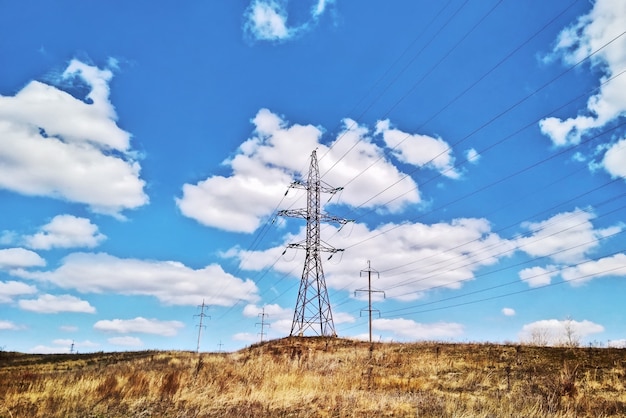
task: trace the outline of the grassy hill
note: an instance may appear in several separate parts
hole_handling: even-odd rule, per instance
[[[626,350],[611,348],[579,348],[476,344],[417,343],[411,344],[389,343],[375,344],[372,352],[369,344],[342,339],[308,338],[287,338],[255,345],[235,353],[203,353],[155,351],[69,355],[34,355],[0,352],[0,417],[385,417],[585,417],[626,416]]]

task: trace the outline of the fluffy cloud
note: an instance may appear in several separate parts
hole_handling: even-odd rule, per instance
[[[36,253],[32,251],[21,248],[0,249],[0,268],[19,268],[38,267],[45,266],[46,262]]]
[[[148,200],[143,190],[145,182],[139,178],[140,167],[129,147],[130,135],[117,126],[115,110],[109,100],[109,82],[112,76],[110,70],[104,70],[73,60],[60,78],[59,84],[71,87],[77,84],[85,84],[91,89],[83,101],[56,87],[35,81],[30,82],[14,96],[0,96],[0,187],[27,195],[47,196],[87,204],[93,211],[120,216],[121,210],[134,208],[144,205]]]
[[[438,287],[459,289],[463,282],[474,279],[474,272],[484,266],[491,265],[514,251],[514,244],[491,232],[490,224],[485,219],[456,219],[449,223],[425,224],[385,224],[373,229],[358,223],[341,232],[331,226],[324,227],[324,233],[333,237],[333,245],[337,248],[349,249],[342,254],[341,263],[324,263],[327,287],[338,289],[361,287],[355,280],[354,272],[364,269],[363,260],[373,260],[375,269],[386,272],[374,281],[373,286],[385,290],[387,298],[409,301],[417,299],[430,289]],[[240,259],[240,267],[247,270],[261,270],[271,267],[280,272],[288,274],[294,270],[294,263],[301,264],[301,257],[280,258],[287,243],[303,241],[304,233],[303,229],[297,236],[286,235],[284,244],[262,251],[246,251],[234,249],[229,254]],[[380,248],[386,249],[382,258]]]
[[[183,328],[184,324],[179,321],[163,321],[155,319],[148,319],[141,317],[127,320],[120,319],[108,320],[102,320],[95,323],[93,328],[98,331],[118,333],[122,334],[135,333],[153,334],[163,336],[173,336],[177,335],[179,329]]]
[[[384,141],[387,146],[400,161],[420,167],[424,166],[436,169],[442,174],[451,178],[457,178],[461,175],[454,168],[454,160],[451,147],[444,141],[440,138],[436,138],[425,135],[406,133],[391,127],[390,120],[384,120],[377,123],[375,133],[382,135]],[[476,158],[475,150],[472,158]]]
[[[72,345],[76,353],[79,348],[84,348],[91,349],[99,347],[99,344],[86,340],[81,342],[77,342],[73,340],[67,339],[57,339],[52,342],[54,346],[39,345],[29,350],[30,353],[37,354],[47,354],[66,353],[70,353]]]
[[[197,183],[184,185],[182,198],[177,199],[178,206],[183,214],[205,225],[238,232],[253,232],[267,216],[271,215],[286,188],[302,170],[308,171],[311,151],[317,149],[319,168],[324,181],[336,187],[350,185],[341,193],[340,203],[367,208],[382,208],[394,212],[400,211],[408,204],[418,203],[421,199],[416,184],[411,178],[404,175],[384,157],[384,150],[373,143],[367,129],[350,120],[344,120],[344,128],[330,147],[320,143],[322,129],[309,125],[289,125],[282,118],[266,109],[261,109],[252,121],[255,126],[255,135],[241,145],[238,153],[232,160],[225,162],[233,171],[230,177],[213,176]],[[303,207],[307,204],[302,200],[293,204]],[[363,196],[375,196],[364,202]],[[304,193],[292,195],[302,198]],[[364,167],[370,167],[361,174]]]
[[[537,266],[529,268],[524,269],[519,272],[520,279],[525,282],[531,287],[538,287],[547,285],[551,283],[552,279],[559,274],[559,270],[557,266],[551,266],[543,267]]]
[[[210,305],[231,306],[240,300],[252,302],[258,298],[256,285],[250,280],[241,280],[227,273],[217,264],[196,270],[174,261],[150,261],[118,258],[104,253],[73,253],[63,259],[60,267],[53,271],[30,272],[23,270],[15,270],[13,274],[25,278],[49,282],[66,289],[74,289],[80,292],[89,292],[100,293],[109,292],[128,295],[147,295],[156,297],[165,304],[180,305],[195,305],[203,299]]]
[[[76,217],[72,215],[58,215],[47,224],[41,227],[40,232],[24,238],[26,245],[31,248],[38,249],[64,248],[81,247],[93,248],[107,237],[100,233],[97,226],[91,223],[89,219]]]
[[[571,282],[574,285],[580,285],[593,279],[610,276],[617,276],[626,277],[626,254],[619,254],[592,261],[589,261],[570,267],[564,269],[561,274],[564,280]]]
[[[623,139],[610,146],[604,156],[603,165],[609,174],[614,177],[619,177],[626,178],[626,139]]]
[[[606,0],[597,0],[589,13],[579,18],[577,22],[560,33],[552,57],[562,57],[567,64],[575,64],[597,50],[591,58],[591,64],[603,74],[599,82],[604,82],[621,71],[626,65],[626,37],[623,32],[626,25],[626,3],[622,1]],[[553,117],[542,120],[540,126],[543,133],[549,136],[556,146],[562,146],[578,143],[582,135],[591,129],[601,127],[626,113],[626,78],[618,77],[609,83],[602,85],[597,93],[588,99],[586,110],[576,116],[564,120]]]
[[[20,300],[18,304],[21,309],[34,312],[47,314],[52,313],[68,312],[83,313],[95,313],[95,308],[86,301],[70,295],[63,295],[57,296],[48,294],[44,294],[37,299],[27,300]]]
[[[243,311],[243,315],[247,317],[256,317],[263,313],[264,313],[270,317],[270,319],[290,319],[294,311],[280,307],[278,304],[270,304],[260,307],[253,304],[249,304],[244,307]]]
[[[18,330],[19,328],[16,324],[11,321],[4,320],[0,320],[0,330]]]
[[[516,315],[516,311],[514,309],[505,307],[505,308],[502,309],[502,314],[506,316],[514,316]]]
[[[585,260],[589,252],[597,248],[599,244],[598,239],[615,234],[623,228],[618,226],[602,229],[595,229],[591,221],[596,216],[589,211],[575,209],[575,210],[558,214],[544,221],[538,222],[530,222],[523,225],[532,233],[528,236],[517,239],[519,249],[534,257],[542,257],[546,256],[558,263],[577,263]]]
[[[461,336],[464,332],[464,328],[461,324],[442,322],[430,324],[419,323],[412,320],[404,319],[376,319],[372,321],[372,328],[378,331],[387,331],[393,333],[394,339],[402,341],[443,339],[446,338],[453,338]]]
[[[308,20],[290,25],[288,25],[289,9],[289,0],[253,0],[250,4],[245,13],[244,31],[247,36],[254,40],[271,41],[285,41],[305,32],[313,27],[319,18],[324,13],[328,6],[334,0],[319,0],[304,2],[300,0],[295,2],[295,7],[309,7],[308,16]]]
[[[126,336],[120,337],[114,337],[107,339],[107,342],[112,345],[128,347],[139,347],[143,346],[142,340],[136,337]]]
[[[6,282],[0,282],[0,303],[8,303],[12,301],[15,296],[19,296],[24,295],[37,293],[36,287],[20,282],[14,281],[10,281]]]
[[[564,320],[550,319],[548,320],[542,320],[524,325],[519,333],[519,337],[520,341],[538,345],[555,345],[572,344],[577,345],[581,343],[581,340],[592,334],[599,333],[604,331],[604,327],[600,325],[587,320],[577,321],[569,319]]]

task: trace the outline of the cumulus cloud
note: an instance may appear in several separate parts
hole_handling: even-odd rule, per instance
[[[123,334],[136,333],[151,334],[163,336],[173,336],[177,335],[179,329],[183,328],[184,324],[179,321],[163,321],[156,319],[148,319],[141,317],[126,320],[122,319],[105,320],[101,320],[95,323],[93,328],[99,331],[117,333]]]
[[[515,310],[511,308],[506,307],[502,309],[502,314],[506,316],[514,316],[516,315],[516,311]]]
[[[481,158],[481,155],[473,148],[472,148],[466,151],[466,158],[469,162],[474,164],[478,163]]]
[[[112,345],[128,347],[139,347],[143,346],[143,342],[140,338],[129,336],[123,336],[121,337],[117,337],[107,338],[107,342]]]
[[[626,277],[626,254],[621,253],[612,256],[582,263],[575,266],[565,268],[561,274],[563,279],[570,282],[574,285],[580,285],[591,280],[602,277],[613,276]]]
[[[15,324],[14,322],[6,320],[0,320],[0,330],[18,330],[20,327]]]
[[[559,35],[551,58],[561,57],[565,63],[570,65],[580,61],[592,53],[595,54],[590,58],[592,66],[602,74],[600,82],[604,82],[621,71],[626,67],[626,37],[623,32],[626,25],[626,3],[622,1],[604,0],[597,0],[589,13],[579,18],[576,23],[562,31]],[[550,137],[555,146],[563,146],[579,143],[582,136],[591,129],[599,128],[626,114],[626,78],[618,77],[609,83],[602,85],[597,93],[588,99],[586,108],[576,116],[564,120],[554,117],[547,118],[540,122],[541,131]]]
[[[37,288],[34,286],[28,285],[24,283],[16,281],[9,281],[5,282],[0,282],[0,303],[8,303],[12,302],[14,297],[17,296],[32,294],[37,293]]]
[[[391,149],[393,154],[401,161],[419,167],[427,167],[435,169],[445,176],[452,178],[458,178],[461,174],[454,169],[454,159],[451,148],[443,139],[419,134],[411,134],[404,132],[392,127],[389,120],[385,120],[377,122],[375,133],[381,135],[387,147]]]
[[[367,208],[379,208],[393,212],[401,211],[406,205],[421,202],[416,183],[411,178],[404,175],[384,157],[384,150],[373,143],[367,129],[350,120],[344,120],[344,129],[339,133],[335,142],[329,146],[319,143],[323,132],[320,128],[310,125],[289,124],[282,118],[266,109],[261,109],[252,121],[255,126],[255,135],[242,144],[237,155],[224,163],[233,170],[230,176],[212,176],[195,184],[184,184],[183,196],[175,200],[182,213],[204,225],[237,232],[253,232],[263,220],[270,216],[287,188],[303,169],[307,172],[312,151],[317,149],[319,168],[327,183],[337,187],[349,184],[339,197],[340,203]],[[364,202],[364,196],[375,196]],[[364,167],[371,167],[361,174]]]
[[[602,164],[608,173],[614,178],[619,177],[626,179],[626,138],[625,138],[610,146],[604,156]]]
[[[16,270],[12,273],[19,277],[52,283],[64,289],[74,289],[80,292],[103,293],[107,292],[129,295],[146,295],[155,297],[165,304],[176,305],[195,305],[203,299],[210,305],[231,306],[240,300],[253,302],[258,298],[256,285],[250,280],[242,280],[227,273],[216,263],[200,269],[193,269],[175,261],[160,261],[118,258],[104,253],[73,253],[63,259],[60,267],[51,271],[36,271]]]
[[[378,331],[387,331],[393,333],[395,340],[405,341],[420,340],[449,339],[458,337],[462,335],[464,331],[463,325],[456,323],[441,322],[429,324],[419,323],[412,320],[398,318],[400,319],[376,319],[372,321],[372,328]]]
[[[599,246],[598,239],[615,234],[622,230],[622,226],[616,226],[603,229],[595,229],[591,221],[595,216],[592,212],[576,208],[574,211],[560,213],[544,221],[536,222],[529,222],[522,225],[529,230],[530,235],[517,239],[519,249],[534,257],[542,257],[547,256],[556,263],[577,263],[585,260],[590,252]]]
[[[97,225],[92,224],[89,219],[77,217],[72,215],[58,215],[52,219],[49,223],[41,227],[41,231],[33,235],[24,237],[24,241],[29,248],[47,250],[53,248],[64,248],[83,247],[94,248],[107,237],[98,231]]]
[[[604,331],[604,326],[587,320],[579,321],[568,319],[562,320],[551,319],[547,320],[541,320],[524,325],[518,335],[520,341],[538,345],[558,345],[571,344],[578,345],[583,339],[592,334],[600,333]]]
[[[259,340],[259,336],[251,333],[245,332],[239,332],[241,333],[237,333],[233,334],[232,339],[236,341],[253,342],[258,342]]]
[[[523,269],[519,272],[519,276],[521,280],[525,282],[531,287],[538,287],[548,285],[550,284],[553,278],[559,274],[559,267],[550,265],[545,267],[537,266]]]
[[[54,346],[40,345],[34,347],[29,350],[30,353],[37,354],[47,354],[66,353],[70,353],[72,345],[77,352],[79,348],[93,349],[99,347],[99,344],[88,340],[78,342],[73,340],[67,339],[57,339],[51,342],[55,345]]]
[[[298,1],[280,0],[253,0],[248,7],[244,15],[244,32],[251,40],[266,41],[285,41],[293,38],[311,29],[317,22],[327,9],[329,4],[333,3],[333,0]],[[301,21],[295,21],[293,17],[288,24],[290,10],[296,12],[295,8],[304,8],[308,6],[308,11],[301,12],[308,17]]]
[[[277,304],[266,304],[261,307],[253,304],[249,304],[244,307],[243,311],[243,315],[247,317],[256,317],[263,313],[264,313],[270,317],[270,319],[289,319],[293,315],[293,311],[289,309],[282,308]]]
[[[46,264],[45,260],[36,253],[32,251],[21,248],[0,249],[0,269],[39,267],[47,265]]]
[[[33,312],[50,314],[51,313],[69,312],[80,313],[95,313],[96,311],[94,307],[88,302],[71,295],[63,295],[57,296],[49,294],[45,294],[36,299],[24,300],[20,300],[18,303],[21,309]]]
[[[364,224],[356,223],[340,233],[334,226],[326,226],[324,230],[325,236],[333,236],[333,245],[337,248],[351,248],[341,255],[341,263],[326,262],[324,267],[327,286],[335,289],[356,288],[354,272],[362,270],[365,266],[363,260],[372,260],[376,269],[386,272],[374,281],[373,286],[385,290],[387,298],[408,301],[420,298],[429,290],[439,287],[457,289],[465,282],[474,278],[474,272],[485,266],[494,264],[501,258],[510,255],[515,249],[514,243],[501,238],[491,231],[491,226],[485,219],[459,218],[448,223],[424,224],[420,223],[384,224],[372,229]],[[288,274],[294,270],[294,265],[302,263],[303,254],[299,257],[280,257],[288,243],[303,241],[305,232],[303,228],[296,236],[286,235],[283,243],[275,247],[259,251],[248,251],[234,249],[228,253],[240,260],[240,268],[248,270],[262,270],[270,267],[282,273]],[[386,250],[383,258],[380,252],[381,248]]]
[[[115,111],[109,99],[109,82],[112,77],[111,72],[73,60],[58,81],[60,85],[84,84],[89,87],[89,93],[84,98],[77,98],[57,87],[36,81],[30,82],[14,96],[0,96],[0,187],[26,195],[46,196],[86,204],[95,212],[119,216],[121,211],[138,207],[147,203],[148,199],[143,190],[145,183],[139,176],[140,167],[130,146],[130,134],[117,127]]]

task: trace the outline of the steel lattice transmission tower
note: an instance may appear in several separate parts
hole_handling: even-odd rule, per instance
[[[342,226],[351,221],[322,212],[320,201],[321,193],[334,194],[344,188],[333,188],[320,180],[316,151],[314,150],[311,155],[311,161],[307,181],[294,181],[289,187],[307,190],[307,209],[284,210],[278,211],[279,216],[302,218],[306,219],[306,238],[303,242],[289,244],[287,248],[304,248],[306,253],[304,264],[290,335],[304,336],[305,332],[311,331],[318,336],[336,336],[332,314],[321,259],[321,252],[327,252],[332,254],[344,250],[334,248],[322,241],[320,234],[320,226],[322,222],[335,223]]]

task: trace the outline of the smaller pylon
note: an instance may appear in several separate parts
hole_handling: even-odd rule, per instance
[[[375,273],[380,278],[379,272],[371,268],[370,262],[368,259],[368,268],[364,270],[361,270],[360,274],[361,278],[366,272],[368,279],[368,289],[358,289],[354,292],[356,297],[357,292],[368,292],[368,309],[363,309],[361,311],[367,310],[369,315],[369,341],[372,345],[372,312],[375,311],[379,312],[380,317],[380,311],[376,309],[372,309],[372,293],[382,293],[385,298],[385,292],[378,290],[372,290],[371,283],[372,277],[372,273]]]
[[[206,315],[204,312],[205,308],[208,308],[208,304],[207,306],[203,298],[202,304],[197,306],[202,309],[201,310],[200,314],[194,315],[194,317],[199,317],[200,321],[198,326],[199,330],[198,332],[197,347],[198,354],[200,350],[200,346],[202,330],[204,327],[206,330],[206,326],[203,323],[203,319],[207,316],[210,320],[210,316]]]

